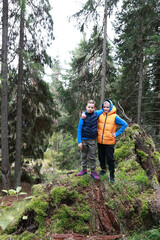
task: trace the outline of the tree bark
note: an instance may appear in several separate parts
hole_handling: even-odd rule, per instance
[[[156,81],[155,88],[155,92],[156,96],[157,96],[155,105],[156,111],[158,110],[157,114],[156,112],[155,121],[155,140],[157,144],[159,142],[160,132],[160,66],[159,68],[160,64],[160,54],[157,54],[156,72],[155,75]]]
[[[16,132],[16,151],[15,168],[14,187],[17,188],[21,183],[21,157],[22,139],[22,88],[23,70],[23,59],[24,41],[24,7],[22,2],[21,11],[20,28],[20,32],[19,51],[19,64],[18,77],[17,100],[17,113]]]
[[[106,41],[107,33],[107,0],[105,0],[105,4],[104,17],[104,31],[103,46],[103,52],[102,67],[102,71],[101,86],[101,97],[100,102],[101,100],[100,104],[101,106],[101,104],[104,100],[105,96],[105,89],[106,73],[106,45],[107,39]]]
[[[7,81],[8,69],[7,65],[8,45],[8,0],[3,0],[3,8],[2,27],[2,64],[1,68],[2,82],[2,89],[1,98],[2,96],[1,105],[1,142],[2,162],[1,170],[2,176],[2,189],[6,189],[6,190],[10,189],[10,168],[9,159],[8,140],[8,88]]]
[[[139,73],[139,79],[138,94],[138,107],[137,122],[140,126],[141,122],[141,114],[142,98],[143,82],[144,75],[143,72],[143,29],[144,27],[143,20],[142,18],[141,25],[141,31],[140,35],[141,33],[140,40],[140,58]]]

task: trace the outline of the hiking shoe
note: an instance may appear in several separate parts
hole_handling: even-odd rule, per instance
[[[101,176],[106,174],[106,170],[104,170],[102,169],[99,174]]]
[[[109,177],[110,183],[114,183],[114,173],[110,173],[110,179]]]
[[[110,177],[110,183],[114,183],[115,182],[113,177]]]
[[[100,180],[100,178],[97,174],[96,172],[91,172],[91,176],[96,180]]]
[[[77,172],[77,176],[81,176],[87,173],[87,170],[82,169],[78,174]]]

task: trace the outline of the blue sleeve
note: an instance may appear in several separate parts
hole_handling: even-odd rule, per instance
[[[97,110],[95,111],[97,115],[97,120],[98,118],[103,112],[103,110]]]
[[[103,110],[96,110],[95,113],[96,111],[97,118],[98,120],[98,118],[103,112]],[[83,113],[87,113],[85,112],[87,111],[83,112]]]
[[[121,118],[118,116],[116,116],[115,120],[115,124],[121,125],[121,127],[116,133],[115,131],[116,137],[120,135],[126,128],[128,125],[126,122],[127,121],[125,121]]]
[[[77,135],[78,143],[81,143],[82,141],[82,132],[83,122],[84,122],[82,118],[81,117],[79,122],[78,129],[78,134]]]

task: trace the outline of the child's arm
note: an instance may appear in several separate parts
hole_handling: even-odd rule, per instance
[[[95,112],[96,112],[97,118],[98,120],[98,118],[103,112],[103,110],[96,110]],[[84,111],[82,114],[82,119],[86,119],[87,117]]]
[[[102,108],[101,110],[97,110],[95,111],[97,115],[97,120],[98,118],[103,112]]]
[[[82,130],[83,124],[83,120],[81,117],[79,123],[78,128],[78,132],[77,136],[78,142],[78,146],[81,150],[82,148]]]
[[[126,122],[127,121],[125,121],[121,118],[118,116],[116,116],[115,121],[116,124],[121,125],[121,128],[116,132],[115,133],[116,138],[118,136],[125,130],[128,125]]]

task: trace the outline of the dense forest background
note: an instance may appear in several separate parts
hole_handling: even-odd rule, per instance
[[[85,110],[87,100],[92,99],[96,100],[97,110],[101,107],[102,100],[109,97],[117,108],[117,113],[129,123],[133,122],[137,123],[145,129],[147,133],[151,134],[158,149],[160,144],[160,2],[156,0],[147,0],[121,1],[121,7],[119,11],[117,7],[118,0],[105,1],[99,0],[87,0],[81,10],[70,17],[70,21],[75,21],[76,25],[83,34],[83,38],[72,54],[71,61],[68,68],[64,70],[61,65],[59,58],[53,60],[46,51],[54,40],[54,24],[50,13],[51,9],[49,1],[39,0],[35,2],[28,0],[4,0],[0,2],[2,23],[0,29],[2,38],[1,47],[1,163],[2,186],[5,190],[10,188],[10,171],[14,165],[14,187],[20,186],[23,163],[28,159],[35,162],[39,159],[43,159],[45,150],[52,145],[52,149],[59,152],[53,156],[60,169],[70,169],[78,166],[80,157],[77,148],[76,138],[78,122],[81,112]],[[106,33],[108,17],[113,15],[113,9],[115,13],[114,27],[116,36],[112,43]],[[50,83],[45,82],[45,70],[48,65],[52,70],[52,79]],[[90,33],[88,38],[88,28]]]

